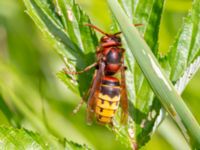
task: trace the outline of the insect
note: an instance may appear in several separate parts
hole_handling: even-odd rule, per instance
[[[87,67],[83,70],[78,72],[71,72],[64,71],[68,74],[79,74],[87,71],[96,66],[95,74],[94,72],[92,83],[90,88],[83,98],[81,102],[74,111],[75,114],[80,108],[84,101],[87,101],[87,118],[88,122],[92,121],[95,116],[97,121],[102,124],[108,124],[113,125],[113,118],[120,104],[122,109],[121,118],[121,123],[125,124],[127,122],[128,114],[128,101],[126,88],[125,75],[125,70],[126,68],[124,64],[124,54],[125,50],[122,47],[121,36],[120,38],[121,31],[113,34],[107,34],[97,27],[91,24],[86,25],[96,30],[104,35],[100,40],[100,43],[96,51],[96,55],[97,61],[93,64]],[[114,76],[120,72],[120,80]],[[134,26],[138,26],[141,24],[137,24]]]

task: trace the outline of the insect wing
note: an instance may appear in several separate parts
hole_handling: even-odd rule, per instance
[[[126,66],[122,65],[121,70],[121,97],[120,101],[122,110],[121,118],[121,122],[122,124],[126,124],[128,119],[128,100],[127,93],[126,84],[125,71],[125,67]]]
[[[98,95],[101,82],[103,75],[104,77],[104,72],[105,64],[102,62],[99,63],[99,67],[98,69],[95,73],[95,77],[92,83],[91,89],[89,91],[89,95],[87,105],[87,122],[90,123],[91,123],[94,115],[94,109],[96,104],[96,100]]]

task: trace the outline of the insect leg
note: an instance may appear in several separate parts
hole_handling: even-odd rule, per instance
[[[63,70],[65,73],[66,74],[72,74],[72,75],[84,73],[85,72],[98,65],[98,62],[93,63],[92,65],[88,66],[84,69],[82,71],[76,72],[70,72],[67,70],[65,69],[67,68],[63,68]]]
[[[139,26],[143,26],[145,24],[132,24],[136,27]]]
[[[89,90],[85,93],[83,97],[77,106],[74,108],[73,113],[74,114],[75,114],[79,111],[81,107],[84,103],[85,102],[87,102],[87,98],[89,94],[91,91],[93,83],[90,85],[90,86]],[[92,83],[94,81],[96,74],[96,70],[95,73],[93,76]]]
[[[73,114],[76,114],[80,109],[84,103],[85,102],[84,99],[81,99],[81,100],[77,106],[73,109]]]

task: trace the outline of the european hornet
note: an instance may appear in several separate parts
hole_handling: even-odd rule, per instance
[[[120,36],[121,32],[119,32],[112,34],[107,34],[97,27],[91,24],[85,24],[88,26],[96,30],[104,35],[100,40],[99,46],[96,51],[96,55],[97,61],[93,64],[87,67],[83,70],[79,72],[68,72],[64,70],[66,74],[79,74],[87,71],[94,67],[97,67],[93,76],[93,80],[90,88],[83,98],[83,99],[74,111],[75,114],[80,108],[84,101],[87,101],[87,119],[90,123],[92,121],[94,116],[95,116],[98,122],[102,124],[108,124],[112,125],[113,118],[118,108],[120,103],[122,110],[121,119],[121,123],[125,124],[127,122],[128,114],[128,101],[126,87],[125,76],[125,72],[126,68],[124,64],[124,55],[125,49],[121,48],[122,44]],[[114,76],[117,72],[121,72],[121,76],[120,80]],[[136,27],[142,24],[135,24]]]

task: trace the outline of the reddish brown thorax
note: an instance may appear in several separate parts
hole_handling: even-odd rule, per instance
[[[114,34],[112,35],[107,35],[102,37],[100,43],[100,48],[102,52],[104,61],[106,66],[105,67],[105,74],[108,75],[112,75],[119,71],[120,67],[121,67],[123,51],[124,51],[121,47],[121,37],[120,39],[119,35]]]
[[[107,35],[102,37],[100,41],[100,43],[101,47],[106,48],[106,47],[117,46],[121,46],[122,45],[121,42],[121,37],[120,39],[119,35],[118,35],[112,34],[114,35]]]

